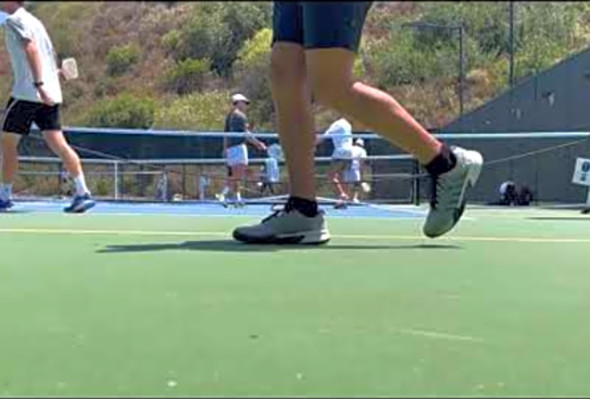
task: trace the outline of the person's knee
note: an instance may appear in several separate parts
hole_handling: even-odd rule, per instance
[[[347,90],[351,83],[344,79],[340,79],[334,76],[330,76],[325,74],[316,74],[311,80],[313,96],[317,102],[325,106],[333,108],[337,107],[347,94]]]
[[[4,153],[15,153],[17,150],[19,141],[19,137],[9,133],[4,133],[0,135],[0,145]]]
[[[325,106],[332,107],[336,107],[346,96],[354,82],[351,66],[355,56],[345,53],[339,52],[335,53],[331,52],[326,54],[315,54],[311,55],[309,62],[307,65],[307,71],[315,100]]]

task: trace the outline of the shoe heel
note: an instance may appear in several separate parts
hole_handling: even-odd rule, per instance
[[[470,170],[467,178],[470,184],[473,186],[476,184],[479,179],[482,170],[483,162],[483,158],[481,154],[476,152],[474,153],[476,159],[475,159],[470,168]]]

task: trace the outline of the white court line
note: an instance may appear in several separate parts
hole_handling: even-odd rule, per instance
[[[475,236],[471,237],[455,236],[442,237],[435,240],[432,240],[422,236],[402,235],[359,235],[337,234],[332,236],[334,239],[352,239],[369,241],[373,240],[404,241],[425,241],[433,243],[443,241],[495,242],[506,243],[590,243],[590,238],[569,238],[547,237],[495,237]],[[90,235],[149,236],[184,236],[188,237],[193,236],[221,236],[230,237],[230,232],[206,232],[176,231],[152,231],[130,230],[96,230],[74,229],[53,229],[31,228],[0,228],[0,234],[61,234],[77,235],[82,234]]]
[[[412,329],[396,330],[396,332],[410,335],[428,337],[428,338],[449,340],[456,341],[480,342],[484,342],[484,340],[480,338],[473,337],[453,334],[444,333],[433,331],[428,331]]]

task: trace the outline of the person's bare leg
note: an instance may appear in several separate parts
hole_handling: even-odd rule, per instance
[[[60,157],[70,175],[73,179],[76,187],[76,197],[80,197],[90,195],[90,192],[86,184],[81,162],[79,156],[67,142],[61,130],[54,130],[52,131],[44,131],[43,136],[48,146],[54,153]]]
[[[331,165],[330,169],[328,170],[327,175],[328,180],[332,183],[335,190],[335,194],[340,198],[347,198],[348,196],[342,185],[340,177],[342,173],[343,168],[339,161],[338,163]]]
[[[355,80],[352,71],[355,55],[352,51],[339,48],[307,50],[305,55],[308,74],[317,100],[321,103],[368,127],[386,138],[394,144],[415,156],[419,162],[424,165],[433,160],[440,151],[442,144],[416,121],[396,100],[386,93]]]
[[[18,145],[22,136],[16,134],[3,132],[1,136],[2,168],[2,184],[9,185],[13,183],[15,175],[19,167],[18,154]]]
[[[281,145],[284,151],[289,178],[289,184],[290,195],[309,200],[315,200],[316,193],[314,171],[315,135],[311,107],[311,95],[307,79],[304,49],[299,44],[278,42],[273,45],[271,56],[271,82],[273,98],[277,115],[278,129]]]
[[[79,177],[83,173],[80,159],[78,155],[67,142],[62,132],[60,131],[47,131],[43,132],[43,136],[48,146],[56,155],[60,157],[66,169],[73,178]]]
[[[241,194],[242,186],[242,182],[246,176],[247,172],[247,168],[246,165],[235,165],[232,169],[232,184],[231,188],[236,197],[237,202],[242,200]]]

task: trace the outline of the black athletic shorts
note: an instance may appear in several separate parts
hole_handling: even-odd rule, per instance
[[[275,1],[273,13],[273,42],[289,42],[301,44],[305,49],[334,48],[344,48],[356,52],[359,46],[365,19],[372,2],[368,1],[363,2],[345,1],[338,2],[334,1]]]
[[[49,106],[44,104],[11,98],[8,102],[2,120],[2,131],[5,132],[23,135],[29,135],[33,122],[37,125],[41,131],[61,130],[60,104]]]

